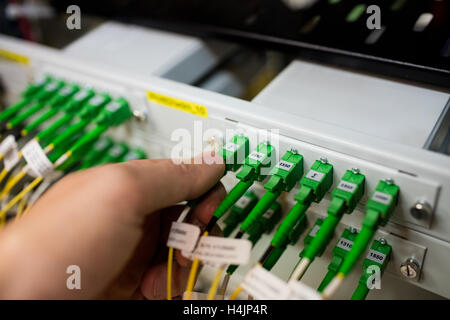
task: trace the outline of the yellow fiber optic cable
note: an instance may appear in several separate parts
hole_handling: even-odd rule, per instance
[[[208,293],[208,295],[207,299],[210,300],[214,300],[216,295],[221,277],[223,272],[223,268],[221,267],[219,267],[215,276],[212,284]]]
[[[196,258],[193,261],[188,279],[186,290],[186,300],[190,300],[193,289],[195,285],[196,275],[197,277],[197,272],[199,267],[200,259]],[[209,233],[206,230],[203,235],[204,236],[208,236]]]
[[[168,259],[167,270],[167,300],[171,300],[172,298],[172,277],[173,263],[173,259],[174,249],[171,247],[169,247]],[[187,205],[186,205],[184,209],[177,220],[178,224],[184,221],[191,209],[191,207]]]

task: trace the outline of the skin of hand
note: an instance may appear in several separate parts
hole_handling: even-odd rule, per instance
[[[208,192],[189,215],[189,222],[204,227],[226,193],[219,181],[223,175],[225,167],[221,157],[213,153],[205,153],[200,156],[203,164],[176,164],[171,159],[139,160],[93,168],[71,174],[56,184],[37,201],[26,215],[16,221],[9,222],[0,232],[0,299],[126,299],[133,298],[166,299],[167,239],[171,224],[179,215],[185,206],[175,204],[183,201],[197,198]],[[179,297],[184,290],[191,263],[176,250],[173,269],[173,297]],[[70,274],[66,269],[71,265],[79,265],[81,273],[81,289],[68,290],[66,282]]]

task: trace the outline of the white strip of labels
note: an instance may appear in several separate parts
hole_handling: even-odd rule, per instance
[[[372,249],[368,251],[367,259],[368,259],[380,264],[384,264],[383,263],[386,258],[386,255],[383,253],[376,251]]]
[[[53,165],[46,155],[42,148],[37,141],[33,139],[24,146],[22,150],[22,154],[27,163],[30,170],[26,172],[35,177],[39,176],[44,177],[53,171]]]
[[[307,174],[306,173],[306,178],[319,182],[323,179],[324,175],[325,174],[314,170],[309,170]]]
[[[244,279],[241,285],[242,289],[252,296],[258,300],[284,300],[288,298],[290,294],[290,290],[285,282],[280,279],[270,272],[266,270],[259,265],[257,265],[251,269]]]
[[[388,194],[377,191],[373,194],[372,199],[373,200],[380,203],[388,205],[391,201],[392,200],[392,196]]]
[[[289,172],[292,168],[294,165],[295,164],[282,160],[275,166],[278,168]]]
[[[262,162],[264,161],[266,157],[265,154],[258,152],[255,151],[251,153],[248,157],[249,158],[257,161]]]
[[[289,281],[288,286],[290,290],[289,300],[323,300],[320,294],[314,289],[298,281],[294,280],[293,281]]]
[[[342,179],[337,187],[337,188],[347,192],[353,193],[357,187],[356,184],[352,183],[343,180]]]
[[[188,252],[193,251],[198,240],[200,233],[200,228],[197,226],[192,224],[176,222],[173,222],[170,231],[167,243],[167,246],[175,249],[184,250]]]
[[[347,251],[348,251],[352,248],[353,244],[353,241],[350,240],[345,238],[340,238],[338,243],[337,246],[338,247]]]
[[[2,142],[0,145],[0,154],[2,154],[3,155],[4,167],[5,170],[9,171],[20,161],[18,147],[15,137],[12,135],[8,135]]]
[[[246,264],[249,262],[251,249],[252,245],[250,241],[245,239],[233,239],[211,236],[201,237],[196,248],[192,254],[192,258],[197,258],[205,262],[209,262],[215,264],[230,264],[237,265]]]

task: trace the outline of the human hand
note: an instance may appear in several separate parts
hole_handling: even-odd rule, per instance
[[[50,189],[31,209],[24,217],[7,225],[0,233],[0,299],[52,299],[133,298],[164,299],[166,295],[166,269],[167,249],[165,244],[172,221],[176,220],[184,206],[174,206],[179,202],[196,198],[213,188],[195,208],[190,216],[190,222],[204,227],[225,194],[223,186],[218,183],[224,172],[224,163],[218,155],[204,153],[202,164],[176,164],[170,159],[152,160],[138,160],[125,163],[108,165],[74,173],[63,179]],[[177,251],[173,272],[173,296],[182,295],[189,271],[190,262]],[[69,265],[78,265],[81,271],[81,290],[69,290],[65,284],[69,275],[65,272]]]

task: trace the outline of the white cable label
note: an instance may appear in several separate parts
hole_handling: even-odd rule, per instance
[[[373,194],[372,199],[372,200],[383,204],[388,205],[391,203],[392,197],[391,195],[377,191]]]
[[[19,155],[18,146],[14,136],[12,135],[8,135],[2,142],[0,145],[0,152],[3,156],[4,168],[5,170],[10,171],[19,161],[20,160]]]
[[[289,300],[323,300],[321,296],[317,291],[310,287],[298,281],[293,280],[295,281],[289,281],[288,286],[290,290]]]
[[[173,222],[170,231],[167,243],[167,246],[175,249],[184,250],[190,252],[194,249],[200,234],[200,228],[197,226],[192,224],[176,222]]]
[[[250,271],[245,277],[241,285],[242,289],[252,296],[258,300],[284,300],[289,297],[290,291],[286,283],[259,265],[253,267]]]
[[[372,249],[371,250],[370,249],[366,258],[380,264],[383,264],[385,259],[386,259],[386,255],[383,253],[376,251]]]
[[[278,168],[289,172],[292,168],[294,165],[295,164],[282,160],[275,166]]]
[[[15,149],[11,150],[5,154],[4,155],[3,159],[4,161],[4,169],[8,171],[9,171],[20,161],[19,152],[17,148],[13,148]]]
[[[356,184],[352,183],[343,180],[342,179],[337,187],[337,188],[347,192],[353,193],[355,190],[357,186]]]
[[[324,176],[324,173],[319,172],[314,170],[309,170],[307,174],[306,173],[306,178],[319,182],[321,182]]]
[[[3,155],[7,153],[15,148],[17,148],[17,143],[14,136],[10,134],[0,143],[0,154],[4,154]]]
[[[244,196],[240,198],[235,204],[236,207],[238,207],[242,209],[246,208],[249,203],[250,203],[251,199],[248,197],[246,196]]]
[[[232,264],[236,265],[247,264],[250,258],[250,254],[252,245],[250,241],[245,239],[234,239],[211,236],[205,236],[200,238],[197,247],[192,254],[192,258],[198,258],[203,261],[215,264]]]
[[[30,170],[26,172],[35,177],[39,176],[44,177],[53,171],[53,165],[46,155],[42,148],[37,141],[33,139],[24,146],[22,150],[22,154],[27,163]]]
[[[236,152],[234,151],[238,150],[239,147],[240,146],[234,143],[227,143],[223,148],[228,151],[232,152]]]
[[[349,252],[353,245],[353,241],[350,240],[345,238],[340,238],[336,246],[344,250],[345,250]]]
[[[266,156],[265,154],[258,152],[255,151],[251,153],[251,154],[247,157],[256,161],[263,162],[265,160]]]

